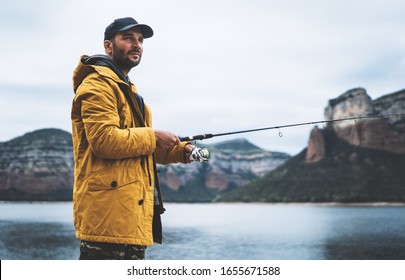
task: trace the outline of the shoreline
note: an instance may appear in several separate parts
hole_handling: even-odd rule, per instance
[[[302,205],[323,206],[371,206],[375,207],[388,206],[396,206],[403,207],[405,206],[405,202],[317,202],[306,202],[298,203],[292,202],[290,203],[283,203],[285,204],[289,204],[294,205],[294,204],[298,205]]]
[[[360,207],[364,206],[373,207],[382,207],[386,206],[397,207],[405,207],[405,202],[165,202],[165,204],[210,204],[214,205],[223,204],[240,204],[244,205],[253,204],[283,205],[319,206],[337,206],[335,207],[343,206]],[[0,200],[0,204],[13,204],[11,203],[20,204],[57,204],[72,203],[72,201],[6,201]]]

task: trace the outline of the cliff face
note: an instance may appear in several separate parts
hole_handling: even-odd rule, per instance
[[[67,200],[71,199],[73,182],[73,156],[71,135],[65,131],[54,129],[43,129],[25,135],[7,142],[0,143],[0,200],[29,200],[32,198],[36,200]]]
[[[405,116],[400,116],[392,118],[381,118],[353,121],[336,122],[322,130],[316,127],[311,132],[307,148],[258,180],[244,187],[222,195],[216,201],[271,202],[405,202]],[[376,114],[381,115],[405,113],[405,91],[401,91],[372,100],[363,89],[356,89],[347,92],[335,99],[330,100],[325,110],[326,120],[354,117],[361,115]]]
[[[286,161],[290,156],[284,153],[273,152],[265,151],[255,146],[243,139],[238,139],[231,141],[223,142],[215,145],[207,146],[211,153],[211,157],[208,163],[203,164],[199,163],[193,163],[189,165],[177,165],[159,166],[160,172],[160,181],[163,189],[163,193],[166,201],[210,201],[219,194],[238,188],[242,187],[263,176],[267,173]]]
[[[321,160],[325,155],[325,141],[323,135],[319,129],[318,127],[315,127],[311,132],[308,144],[306,156],[306,162],[312,163]]]
[[[399,154],[405,154],[405,117],[397,116],[397,117],[369,119],[344,121],[332,123],[332,126],[338,136],[352,145],[387,151]],[[329,100],[328,105],[325,109],[325,119],[329,120],[368,115],[380,115],[405,114],[405,90],[386,95],[374,100],[369,97],[364,89],[358,88],[348,91],[335,99]],[[306,158],[308,162],[318,161],[323,157],[318,153],[324,148],[324,144],[319,135],[314,131],[310,136]]]

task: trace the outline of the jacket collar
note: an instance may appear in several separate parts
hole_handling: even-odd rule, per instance
[[[118,77],[119,79],[127,84],[129,84],[129,80],[108,56],[99,54],[100,55],[95,55],[87,57],[82,57],[81,62],[86,65],[102,66],[107,67],[113,71]]]
[[[80,60],[79,64],[74,71],[73,78],[73,88],[75,93],[77,89],[86,77],[90,74],[96,72],[100,75],[108,78],[113,80],[117,83],[120,83],[128,85],[132,87],[134,92],[136,92],[136,88],[134,86],[129,80],[118,68],[108,56],[104,55],[95,55],[93,56],[83,55]]]

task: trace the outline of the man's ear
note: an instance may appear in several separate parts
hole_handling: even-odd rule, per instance
[[[105,40],[104,43],[105,53],[109,55],[113,54],[112,53],[112,49],[113,47],[112,48],[112,44],[113,46],[112,41],[108,40]]]

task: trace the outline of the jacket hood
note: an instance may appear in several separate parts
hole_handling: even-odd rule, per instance
[[[74,71],[73,78],[73,85],[74,93],[76,93],[77,89],[88,75],[97,71],[99,75],[107,77],[114,80],[115,82],[119,82],[128,84],[129,80],[125,76],[107,55],[95,55],[91,56],[83,55],[80,60],[78,65]]]

